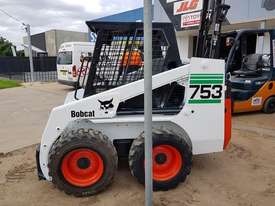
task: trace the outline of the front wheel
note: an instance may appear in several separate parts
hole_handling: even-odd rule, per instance
[[[49,154],[49,161],[48,165],[49,169],[49,174],[52,178],[52,182],[61,190],[65,191],[67,194],[71,194],[77,196],[86,196],[95,194],[105,189],[112,181],[116,172],[118,159],[116,151],[111,141],[104,135],[101,132],[90,129],[81,128],[73,131],[67,132],[58,139],[54,144]]]
[[[264,105],[263,112],[269,114],[274,113],[275,111],[275,97],[270,97],[265,101]]]
[[[160,131],[158,130],[153,132],[153,184],[153,188],[155,191],[162,190],[167,190],[176,187],[180,182],[184,182],[191,169],[192,155],[191,150],[189,146],[184,139],[172,133],[165,131]],[[145,175],[144,170],[144,134],[140,134],[142,135],[133,141],[129,154],[129,164],[132,175],[137,178],[140,183],[144,184],[144,179]]]

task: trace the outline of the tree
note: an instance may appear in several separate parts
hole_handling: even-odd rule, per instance
[[[6,38],[0,37],[0,56],[12,56],[12,51],[11,49],[12,43],[5,39]]]

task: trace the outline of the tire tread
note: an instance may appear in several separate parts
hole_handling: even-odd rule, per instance
[[[48,160],[49,175],[52,179],[53,184],[60,190],[64,192],[69,195],[73,195],[77,197],[87,196],[95,194],[107,188],[113,181],[115,175],[114,174],[117,168],[118,163],[118,159],[116,150],[113,144],[108,137],[99,131],[92,129],[82,128],[78,128],[80,129],[74,130],[65,131],[61,135],[55,142],[52,147],[49,153],[49,162]],[[55,168],[54,164],[56,156],[60,155],[63,147],[72,143],[82,142],[80,141],[91,142],[98,142],[106,147],[109,152],[110,156],[109,158],[114,161],[113,170],[114,170],[112,175],[108,176],[106,180],[104,180],[105,184],[101,187],[97,189],[84,192],[75,192],[75,189],[70,189],[56,179],[55,175],[55,171],[50,168]]]

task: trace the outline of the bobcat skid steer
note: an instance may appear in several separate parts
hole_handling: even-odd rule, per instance
[[[41,143],[37,150],[37,166],[40,179],[46,179],[56,185],[59,189],[76,196],[86,196],[95,194],[105,189],[113,180],[117,169],[119,157],[128,157],[131,173],[140,183],[144,184],[144,90],[143,67],[143,23],[137,23],[86,22],[91,30],[97,34],[97,38],[93,58],[84,58],[79,83],[83,88],[68,94],[64,104],[52,110],[42,138]],[[229,143],[231,134],[231,106],[229,93],[226,91],[225,64],[223,60],[218,60],[202,58],[192,58],[189,65],[182,65],[180,59],[173,25],[168,23],[153,23],[153,167],[153,184],[154,190],[166,190],[176,187],[180,182],[184,182],[191,169],[192,155],[203,154],[223,151]]]

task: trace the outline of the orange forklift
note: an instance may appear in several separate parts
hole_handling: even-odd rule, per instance
[[[275,113],[275,70],[274,66],[275,42],[275,30],[259,29],[257,30],[242,30],[237,32],[228,56],[226,63],[226,69],[229,71],[231,87],[232,109],[234,113],[250,112],[255,111],[262,111],[265,113]]]

